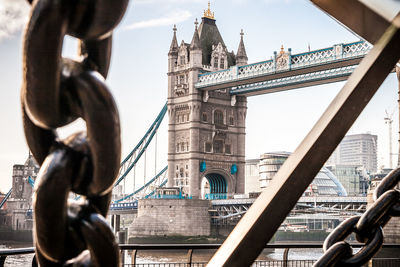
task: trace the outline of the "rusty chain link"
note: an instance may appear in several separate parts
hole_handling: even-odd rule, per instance
[[[41,167],[36,182],[33,202],[34,208],[34,238],[36,257],[40,266],[119,266],[119,250],[111,229],[105,220],[110,202],[112,187],[119,169],[121,148],[119,118],[115,103],[104,81],[107,75],[111,57],[112,31],[123,17],[129,0],[27,0],[32,5],[30,18],[24,34],[23,61],[23,82],[21,96],[24,130],[28,145],[34,157]],[[61,57],[63,41],[66,34],[78,38],[80,60],[65,59]],[[74,134],[61,141],[57,135],[57,129],[68,124],[80,117],[86,122],[87,131]],[[68,200],[70,191],[85,196],[80,202]]]
[[[315,267],[330,266],[361,266],[370,260],[383,244],[383,228],[390,219],[392,217],[400,215],[400,193],[396,188],[400,180],[400,168],[397,168],[388,174],[381,182],[374,192],[374,202],[362,216],[354,216],[342,222],[326,239],[323,246],[324,254],[313,266]],[[365,244],[358,252],[354,254],[350,245],[345,240],[351,233],[355,234],[357,241]]]

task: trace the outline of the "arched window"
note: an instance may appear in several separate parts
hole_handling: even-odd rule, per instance
[[[221,125],[225,124],[224,123],[224,117],[223,112],[219,110],[215,110],[214,115],[214,124]]]
[[[231,124],[233,127],[234,123],[234,119],[235,118],[231,117],[229,119],[230,126]]]
[[[202,120],[203,122],[207,122],[207,113],[203,112],[202,115]]]

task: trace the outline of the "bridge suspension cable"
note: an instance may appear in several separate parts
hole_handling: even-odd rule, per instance
[[[167,111],[167,102],[165,104],[156,118],[144,135],[138,143],[124,159],[121,163],[119,172],[118,177],[113,187],[115,187],[125,180],[125,179],[132,169],[134,169],[133,190],[136,192],[134,192],[122,200],[122,198],[112,202],[114,203],[118,203],[129,198],[143,190],[143,188],[149,185],[157,179],[159,175],[157,175],[142,187],[135,191],[135,178],[136,180],[135,169],[137,168],[134,168],[141,157],[145,153],[147,149],[157,132],[164,118]],[[165,167],[160,173],[160,175],[166,171]],[[74,200],[78,200],[81,196],[77,196]]]
[[[5,196],[3,200],[0,203],[0,209],[2,208],[7,201],[10,196],[12,192],[12,187]],[[32,186],[33,189],[35,181],[34,180],[31,176],[28,176],[28,181],[27,179],[28,183]]]
[[[116,182],[114,186],[118,185],[129,173],[134,167],[144,153],[151,142],[165,116],[167,109],[167,102],[165,104],[155,120],[147,131],[143,137],[135,147],[121,163],[120,171],[119,173],[119,177]]]
[[[0,203],[0,209],[2,208],[10,196],[12,191],[12,187],[5,196],[4,198]]]
[[[147,198],[152,195],[153,195],[157,188],[161,187],[166,184],[167,180],[165,176],[165,175],[161,178],[163,179],[158,179],[164,174],[166,174],[167,168],[169,166],[166,166],[154,177],[149,181],[146,183],[141,187],[132,193],[124,197],[113,202],[114,203],[118,203],[126,200],[132,198],[136,198],[135,195],[139,195],[142,191],[145,192],[145,190],[150,188],[150,185],[155,184],[157,180],[159,181],[159,185],[154,188],[152,188],[152,190],[150,193],[146,194],[147,193],[143,194],[146,196],[143,198]]]

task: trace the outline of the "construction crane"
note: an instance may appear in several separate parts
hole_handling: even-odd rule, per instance
[[[392,149],[392,127],[393,119],[392,119],[394,111],[389,115],[389,114],[386,109],[385,111],[386,115],[384,118],[385,124],[388,124],[389,128],[388,135],[389,133],[389,168],[391,169],[393,168],[392,159],[392,154],[393,156]]]

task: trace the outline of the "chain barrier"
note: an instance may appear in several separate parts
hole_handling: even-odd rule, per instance
[[[36,181],[33,199],[34,211],[34,238],[36,258],[40,266],[119,266],[119,250],[112,231],[105,219],[111,199],[111,190],[119,170],[121,149],[119,117],[115,102],[104,81],[107,75],[111,57],[112,31],[118,25],[124,14],[129,0],[93,0],[89,1],[77,0],[27,0],[31,5],[31,16],[24,33],[23,56],[23,81],[21,96],[24,130],[28,146],[41,168]],[[80,61],[61,57],[63,41],[66,34],[78,38]],[[81,117],[86,123],[87,132],[78,132],[61,141],[57,134],[57,128],[64,126]],[[80,202],[67,200],[70,192],[84,196]]]
[[[381,247],[383,243],[383,228],[391,218],[400,215],[400,192],[396,187],[400,181],[400,168],[397,168],[388,174],[381,182],[374,192],[374,202],[362,216],[354,216],[342,222],[326,239],[323,246],[324,254],[313,266],[315,267],[336,266],[360,266],[368,262]],[[357,241],[365,244],[358,252],[354,254],[350,244],[344,241],[351,233],[355,234]]]

